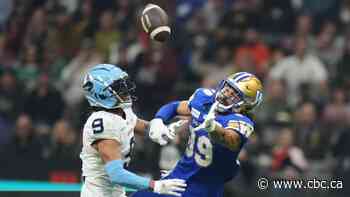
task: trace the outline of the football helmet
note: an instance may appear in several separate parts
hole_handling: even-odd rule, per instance
[[[128,77],[128,74],[121,69],[117,66],[109,64],[99,64],[89,69],[84,78],[83,85],[85,96],[91,106],[95,107],[99,107],[107,109],[111,109],[128,107],[132,105],[132,101],[136,98],[133,95],[136,87],[135,84],[130,81]]]
[[[217,91],[216,95],[216,99],[219,103],[217,107],[217,111],[221,112],[225,112],[231,110],[238,112],[247,112],[252,110],[262,102],[263,96],[262,89],[263,89],[261,81],[254,75],[250,73],[246,72],[239,72],[229,76],[229,77],[221,82]]]

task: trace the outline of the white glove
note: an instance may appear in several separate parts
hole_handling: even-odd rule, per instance
[[[151,120],[149,124],[150,124],[149,135],[150,139],[155,142],[163,146],[167,144],[169,140],[173,140],[175,137],[175,133],[170,131],[166,125],[165,126],[163,122],[161,119],[157,118],[152,120]]]
[[[203,129],[210,133],[216,130],[216,126],[219,124],[215,121],[216,114],[215,113],[217,109],[219,102],[215,102],[211,107],[206,117],[205,118],[204,122],[198,126],[199,127],[194,128],[194,132],[195,131],[202,129]]]
[[[197,127],[199,128],[196,128],[196,130],[203,129],[210,133],[214,131],[215,131],[216,127],[218,124],[215,120],[215,116],[209,116],[211,117],[207,117],[202,124]]]
[[[170,131],[171,132],[175,134],[175,135],[177,134],[179,129],[185,124],[188,123],[188,120],[180,120],[175,122],[174,122],[170,124],[167,126]]]
[[[181,197],[181,192],[185,191],[186,186],[187,186],[184,180],[180,179],[169,179],[165,180],[159,180],[154,182],[154,185],[153,192],[160,194],[171,195]]]

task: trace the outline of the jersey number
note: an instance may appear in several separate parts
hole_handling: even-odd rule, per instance
[[[93,132],[94,134],[101,133],[104,131],[103,123],[103,119],[101,118],[97,118],[99,119],[95,119],[92,123]]]
[[[198,165],[202,167],[206,167],[210,165],[212,163],[213,157],[213,146],[210,140],[207,136],[199,136],[196,143],[195,143],[196,137],[195,133],[192,131],[191,130],[191,134],[186,151],[186,156],[188,157],[190,157],[194,156],[194,159]],[[194,148],[195,144],[197,149],[198,150],[194,151]]]

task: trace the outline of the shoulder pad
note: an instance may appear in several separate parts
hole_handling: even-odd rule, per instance
[[[234,130],[238,132],[248,138],[254,131],[254,123],[247,117],[243,115],[239,114],[235,114],[235,115],[232,119],[228,121],[226,129],[227,128],[229,128]]]
[[[207,98],[213,96],[215,92],[216,91],[212,89],[202,88],[198,88],[193,94],[190,98],[189,101],[193,100],[195,97],[198,98]]]

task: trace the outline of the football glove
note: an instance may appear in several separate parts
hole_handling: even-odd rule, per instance
[[[157,118],[150,121],[149,136],[151,140],[163,146],[167,144],[169,140],[173,140],[175,137],[175,133],[168,129],[169,128],[165,125],[164,124],[162,120],[158,118]]]
[[[155,193],[169,195],[178,196],[176,197],[181,197],[181,192],[185,191],[186,186],[187,186],[184,180],[180,179],[168,179],[164,180],[159,180],[154,182],[154,186],[153,191]]]

